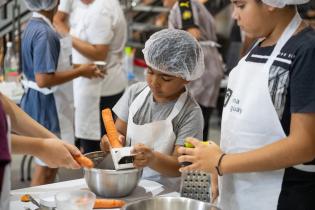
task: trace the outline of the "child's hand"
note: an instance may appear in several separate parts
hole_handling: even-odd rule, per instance
[[[100,145],[101,150],[105,152],[109,152],[110,148],[110,145],[107,135],[104,135],[101,140]],[[123,145],[125,145],[125,137],[123,135],[119,134],[118,138],[120,143]]]
[[[96,65],[92,64],[82,64],[84,65],[80,65],[80,68],[79,66],[78,71],[80,71],[81,76],[84,77],[91,79],[94,78],[103,78],[105,74],[105,73],[96,67]]]
[[[223,153],[219,147],[218,145],[211,141],[209,144],[204,144],[200,141],[196,139],[190,137],[187,141],[193,145],[194,145],[194,148],[189,148],[181,147],[178,149],[178,153],[182,155],[178,157],[178,162],[191,162],[192,164],[185,167],[180,168],[180,171],[184,171],[191,170],[191,171],[198,170],[207,172],[217,174],[217,172],[215,168],[217,165],[218,161],[220,157]]]
[[[133,149],[132,153],[135,154],[134,161],[134,166],[137,168],[142,168],[147,166],[151,163],[152,163],[155,157],[154,152],[152,149],[143,144],[136,144]]]

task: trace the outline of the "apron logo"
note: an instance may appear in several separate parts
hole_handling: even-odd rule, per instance
[[[189,11],[184,11],[182,15],[182,19],[184,20],[188,20],[192,18],[192,13]]]
[[[178,5],[181,7],[191,8],[190,7],[189,1],[185,2],[182,2]]]
[[[232,95],[233,91],[232,90],[228,88],[226,92],[226,93],[224,101],[224,106],[225,108],[228,103]]]

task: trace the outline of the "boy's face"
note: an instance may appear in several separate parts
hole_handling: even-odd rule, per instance
[[[154,98],[157,102],[166,102],[174,100],[178,98],[183,91],[184,85],[188,83],[188,81],[178,77],[168,75],[158,71],[152,69],[152,68],[148,67],[146,76],[146,80],[150,88]]]
[[[237,22],[241,29],[246,32],[247,36],[254,38],[259,38],[268,36],[272,28],[275,21],[271,21],[270,14],[271,16],[270,7],[256,0],[231,0],[234,6],[232,16]]]

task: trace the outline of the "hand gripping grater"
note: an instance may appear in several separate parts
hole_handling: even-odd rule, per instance
[[[185,197],[202,201],[206,202],[210,202],[211,200],[211,178],[210,173],[207,173],[199,171],[186,171],[182,173],[181,178],[180,193],[181,197]]]
[[[181,180],[180,193],[181,197],[185,197],[202,201],[206,202],[210,202],[211,200],[211,177],[210,173],[208,173],[200,171],[186,171],[181,173]],[[184,145],[184,147],[189,148],[193,148],[194,146],[188,142],[187,143],[187,139],[186,138]],[[184,162],[180,165],[185,166],[189,165],[192,163],[186,162]],[[209,142],[201,142],[204,144],[209,144]]]

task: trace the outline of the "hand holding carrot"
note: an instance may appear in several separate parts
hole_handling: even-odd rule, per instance
[[[109,152],[110,148],[110,143],[108,138],[107,135],[104,135],[101,140],[100,146],[101,150],[105,152]],[[119,134],[118,135],[118,139],[121,145],[125,145],[125,137],[123,135]]]
[[[78,169],[81,167],[80,166],[74,159],[75,156],[81,155],[80,151],[73,145],[71,145],[62,141],[58,139],[54,139],[50,138],[51,139],[43,139],[40,143],[40,147],[35,151],[37,152],[33,155],[44,161],[48,166],[52,168],[63,167],[73,169]]]

